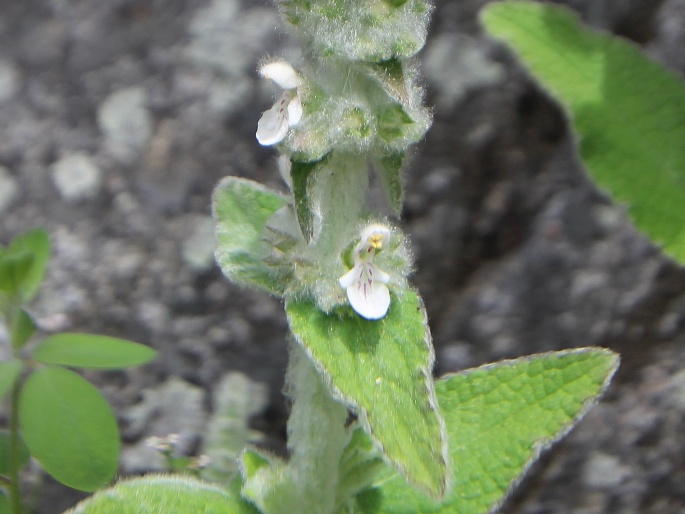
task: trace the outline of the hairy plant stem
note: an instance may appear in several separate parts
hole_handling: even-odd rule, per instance
[[[296,478],[301,507],[300,514],[326,514],[335,512],[340,460],[349,438],[345,425],[348,415],[347,406],[332,397],[328,387],[301,346],[292,340],[290,346],[290,360],[286,376],[287,392],[292,401],[291,415],[288,422],[288,445],[291,455],[289,466]]]

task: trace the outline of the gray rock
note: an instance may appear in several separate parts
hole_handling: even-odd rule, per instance
[[[150,436],[167,436],[171,434],[179,434],[179,440],[175,451],[180,455],[187,455],[202,433],[206,418],[206,413],[203,405],[205,393],[203,389],[174,376],[160,386],[142,391],[143,401],[130,408],[122,415],[128,425],[124,431],[124,436],[130,438],[146,438]],[[147,447],[145,441],[140,442],[127,448],[122,454],[121,462],[123,471],[128,473],[162,469],[164,464],[157,451]]]
[[[209,270],[214,264],[214,248],[215,244],[214,229],[214,222],[211,216],[193,216],[189,224],[188,238],[183,242],[182,249],[182,256],[185,263],[193,269],[199,272]]]
[[[203,451],[210,459],[209,464],[202,475],[206,478],[218,482],[225,481],[238,470],[238,458],[247,442],[255,442],[263,437],[260,433],[250,430],[249,425],[250,417],[261,412],[268,404],[268,389],[265,384],[251,381],[245,374],[238,372],[231,372],[224,376],[214,391],[214,411],[207,427],[207,432],[204,442]]]
[[[19,54],[22,62],[37,68],[50,66],[60,59],[67,43],[67,26],[62,22],[53,18],[36,23],[23,30],[17,42]]]
[[[238,9],[239,2],[235,0],[215,0],[203,9],[199,10],[191,22],[189,30],[192,40],[186,51],[187,56],[198,65],[216,70],[228,77],[243,73],[248,67],[256,67],[254,62],[263,51],[265,38],[269,35],[275,33],[275,29],[279,24],[278,14],[274,9],[254,8],[241,13]]]
[[[424,67],[428,80],[433,83],[438,94],[436,101],[438,107],[446,110],[454,107],[464,96],[469,90],[494,85],[503,81],[505,77],[504,67],[488,57],[487,48],[483,43],[468,36],[449,33],[444,33],[432,39],[426,49]]]
[[[275,9],[255,8],[239,11],[239,3],[234,0],[215,0],[206,7],[198,11],[190,24],[189,31],[192,39],[185,51],[186,55],[195,66],[211,72],[213,76],[207,92],[209,109],[219,114],[230,114],[244,106],[245,100],[250,94],[258,61],[263,54],[269,37],[274,37],[277,33],[276,28],[280,23]]]
[[[137,309],[137,314],[138,320],[144,324],[148,328],[154,331],[159,332],[163,330],[170,322],[170,313],[168,307],[164,304],[160,302],[152,300],[148,300],[140,303]]]
[[[146,93],[142,87],[132,87],[112,93],[98,109],[98,124],[105,138],[105,147],[112,156],[124,163],[132,163],[137,158],[150,139],[153,131],[153,120],[146,105]]]
[[[217,113],[224,114],[232,113],[238,108],[242,106],[245,99],[250,93],[252,83],[249,79],[226,81],[214,80],[210,86],[209,93],[208,104],[211,110]]]
[[[589,460],[585,464],[583,480],[588,487],[604,489],[605,488],[614,488],[623,482],[629,474],[629,468],[623,466],[617,457],[601,452],[597,452],[591,456]]]
[[[19,73],[16,67],[10,61],[0,61],[0,102],[4,102],[12,98],[16,93],[19,87]]]
[[[16,181],[12,176],[7,168],[0,166],[0,214],[6,211],[12,204],[18,196],[19,189]]]
[[[87,154],[79,152],[79,153],[70,154],[63,157],[52,166],[52,175],[53,181],[63,199],[70,202],[74,202],[94,197],[100,192],[102,181],[102,173],[99,168]]]

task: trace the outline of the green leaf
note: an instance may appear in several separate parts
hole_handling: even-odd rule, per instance
[[[23,308],[20,308],[13,320],[11,329],[10,338],[11,343],[14,348],[22,348],[31,337],[37,328],[33,319]]]
[[[33,373],[24,384],[19,400],[19,417],[24,439],[32,454],[53,477],[67,486],[84,491],[93,491],[107,484],[113,477],[116,471],[120,444],[116,420],[109,406],[95,387],[75,373],[59,367],[48,367]]]
[[[10,440],[10,433],[6,430],[0,430],[0,475],[8,475],[10,471],[9,466]],[[19,438],[19,449],[18,456],[19,456],[18,463],[20,469],[29,462],[30,454],[28,449],[20,435]]]
[[[402,153],[394,153],[373,160],[374,168],[378,177],[385,195],[386,199],[394,214],[399,217],[402,209],[404,190],[402,172],[406,154]]]
[[[481,18],[488,31],[508,44],[534,75],[564,107],[571,120],[583,161],[594,180],[617,200],[628,205],[629,213],[638,228],[663,247],[665,253],[685,264],[685,127],[685,84],[678,77],[644,55],[635,45],[613,36],[582,27],[575,15],[563,9],[536,2],[508,2],[488,5]]]
[[[0,514],[11,514],[11,512],[9,502],[5,494],[1,489],[0,492]]]
[[[77,333],[63,333],[46,337],[35,349],[32,356],[35,361],[45,364],[54,364],[85,368],[118,369],[141,365],[147,363],[155,357],[157,352],[149,347],[138,343],[112,337]]]
[[[330,379],[335,394],[357,409],[371,436],[382,448],[386,459],[413,483],[434,497],[439,497],[445,492],[447,481],[447,460],[443,424],[437,408],[431,372],[434,358],[422,302],[416,293],[408,291],[393,296],[388,314],[380,321],[369,321],[360,317],[348,306],[341,307],[328,315],[319,310],[310,300],[287,301],[286,311],[291,329],[296,339],[306,350],[322,373]]]
[[[112,487],[98,492],[64,514],[149,514],[168,513],[237,514],[259,514],[257,510],[239,496],[239,487],[224,488],[186,476],[174,475],[150,475],[118,482]]]
[[[33,255],[27,252],[19,252],[14,254],[9,254],[3,257],[0,261],[0,291],[5,292],[9,298],[21,295],[22,286],[29,276],[32,268],[34,259]]]
[[[241,456],[241,469],[243,480],[241,491],[242,496],[257,506],[260,512],[267,514],[287,514],[298,512],[301,508],[302,499],[299,494],[297,480],[286,463],[277,457],[252,449],[246,449]]]
[[[215,188],[213,200],[213,211],[217,225],[215,257],[224,274],[231,280],[241,285],[264,290],[276,295],[282,295],[288,281],[288,272],[281,267],[271,263],[274,250],[265,240],[266,234],[266,223],[277,211],[287,204],[283,196],[255,182],[237,177],[227,177]]]
[[[45,229],[39,228],[25,233],[12,239],[8,248],[8,254],[17,254],[23,252],[30,253],[33,257],[32,265],[27,275],[22,282],[21,287],[23,301],[28,302],[35,296],[43,280],[51,252],[51,247],[48,233]]]
[[[7,361],[0,362],[0,401],[2,401],[7,393],[13,386],[22,369],[22,362],[15,359]]]
[[[446,377],[436,382],[437,397],[447,425],[450,451],[455,470],[455,481],[450,492],[442,502],[430,500],[407,486],[399,475],[387,480],[377,489],[360,498],[366,513],[378,512],[400,514],[460,513],[483,514],[490,512],[501,503],[510,489],[543,451],[569,432],[595,403],[606,388],[618,366],[619,357],[611,351],[597,348],[582,348],[530,356],[510,361],[502,361]]]

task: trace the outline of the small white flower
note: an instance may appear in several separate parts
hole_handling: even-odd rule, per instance
[[[256,135],[259,143],[264,146],[269,146],[277,144],[285,138],[290,127],[295,126],[302,118],[302,106],[297,89],[303,83],[297,72],[288,64],[282,61],[275,61],[261,67],[259,73],[262,77],[272,80],[285,90],[270,109],[263,112],[258,123]]]
[[[339,278],[339,284],[346,289],[348,299],[353,309],[361,316],[370,320],[377,320],[383,318],[387,313],[390,303],[390,294],[386,285],[390,280],[390,276],[374,264],[374,259],[377,252],[381,250],[390,237],[390,230],[383,225],[373,224],[363,231],[360,242],[354,250],[354,267]]]

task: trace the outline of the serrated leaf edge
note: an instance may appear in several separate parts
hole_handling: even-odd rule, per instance
[[[539,353],[512,359],[507,359],[472,368],[459,372],[449,373],[440,377],[438,381],[448,380],[456,376],[466,376],[474,372],[504,367],[547,357],[562,357],[569,355],[588,353],[604,354],[613,358],[598,393],[586,399],[582,407],[569,422],[564,425],[552,438],[538,440],[529,459],[525,463],[516,477],[510,484],[500,500],[490,507],[489,514],[495,514],[512,492],[521,482],[531,467],[539,458],[541,454],[566,436],[581,421],[591,408],[597,404],[608,388],[620,364],[620,355],[606,348],[594,347],[580,347],[571,349]]]

